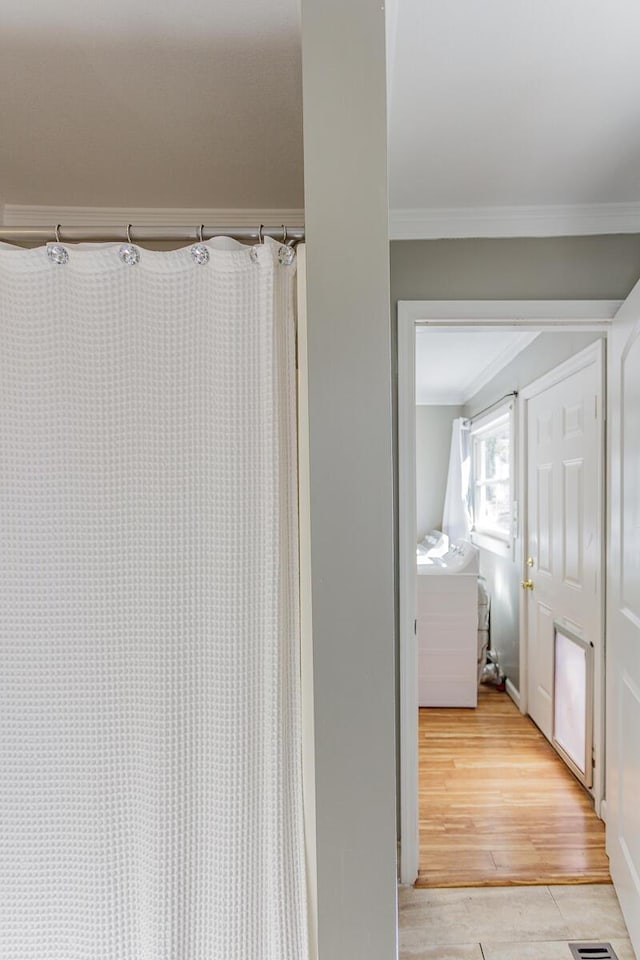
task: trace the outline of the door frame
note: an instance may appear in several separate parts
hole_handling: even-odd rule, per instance
[[[419,875],[418,751],[418,656],[415,632],[416,587],[415,580],[416,507],[415,442],[415,326],[474,331],[485,329],[503,329],[564,332],[607,331],[622,301],[616,300],[423,300],[397,302],[398,410],[398,543],[399,659],[399,721],[400,743],[399,784],[400,798],[399,879],[402,884],[413,884]],[[522,712],[527,712],[526,695],[527,684],[525,644],[520,643],[520,695],[517,704]],[[515,555],[524,565],[524,540],[520,521],[515,546]]]
[[[520,527],[522,547],[522,568],[525,572],[528,513],[527,488],[528,464],[528,402],[541,393],[593,364],[597,366],[599,389],[602,409],[599,413],[598,464],[598,519],[600,567],[598,624],[596,632],[603,639],[593,657],[593,748],[596,759],[591,790],[596,813],[601,817],[605,780],[604,758],[605,714],[604,692],[605,684],[605,629],[606,537],[605,533],[606,419],[606,345],[599,339],[519,391],[518,416],[518,434],[520,445],[518,480],[520,494]],[[521,665],[522,671],[522,647],[525,649],[525,661],[529,648],[527,605],[522,602],[519,607],[519,618]],[[529,699],[528,686],[529,681],[528,660],[525,664],[526,685],[524,698],[526,703]]]

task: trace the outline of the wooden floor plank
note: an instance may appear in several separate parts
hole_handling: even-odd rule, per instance
[[[481,688],[478,709],[421,709],[419,722],[420,812],[420,872],[416,886],[465,886],[610,882],[603,824],[594,813],[592,800],[530,719],[523,717],[507,695],[490,688]]]

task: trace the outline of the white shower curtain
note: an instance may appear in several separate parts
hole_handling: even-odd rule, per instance
[[[0,957],[10,960],[305,960],[307,953],[300,749],[293,285],[295,266],[278,262],[279,244],[269,241],[251,251],[231,241],[211,241],[195,251],[152,252],[113,245],[22,250],[1,245],[0,271]]]
[[[443,515],[443,531],[448,535],[450,540],[463,539],[468,539],[470,534],[470,521],[468,505],[468,500],[470,469],[468,430],[465,426],[465,420],[461,418],[453,419],[452,428],[452,436]]]

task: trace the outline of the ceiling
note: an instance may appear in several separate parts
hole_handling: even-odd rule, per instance
[[[458,405],[466,403],[471,398],[516,356],[539,335],[535,332],[485,331],[473,332],[448,331],[442,332],[418,326],[416,330],[416,403],[420,405]]]
[[[487,235],[500,219],[507,234],[509,219],[516,233],[521,222],[543,220],[535,232],[544,233],[554,217],[552,233],[567,232],[590,216],[606,226],[615,213],[619,220],[635,203],[633,230],[640,226],[640,60],[637,41],[640,34],[640,4],[627,0],[489,0],[393,0],[394,14],[390,37],[390,203],[396,222],[395,236],[412,236],[411,225],[423,223],[424,235]]]
[[[58,0],[54,3],[30,3],[23,0],[2,0],[0,15],[0,204],[52,204],[57,206],[301,208],[303,204],[302,135],[299,0],[240,0],[234,3],[162,0]]]
[[[106,208],[295,209],[303,206],[300,0],[181,0],[61,0],[47,4],[5,0],[0,5],[0,205]],[[640,5],[629,0],[446,0],[387,0],[391,237],[534,235],[640,230],[640,58],[637,54]]]

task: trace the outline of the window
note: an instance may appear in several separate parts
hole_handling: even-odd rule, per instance
[[[473,532],[510,543],[512,539],[512,464],[513,460],[512,443],[512,415],[510,407],[506,412],[487,418],[472,426],[471,435],[472,446],[471,483],[471,505],[473,520]]]

